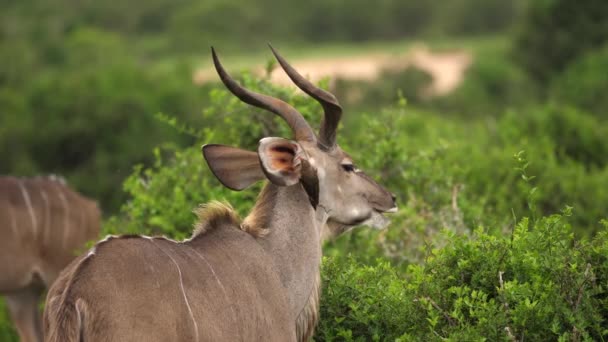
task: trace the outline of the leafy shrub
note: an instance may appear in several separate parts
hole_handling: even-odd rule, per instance
[[[554,75],[561,73],[569,64],[588,51],[606,44],[608,40],[608,23],[605,19],[608,15],[608,3],[602,0],[588,0],[580,2],[565,0],[546,0],[542,1],[530,2],[523,23],[515,37],[514,54],[519,64],[540,84],[545,84],[552,79]]]
[[[4,41],[29,41],[44,60],[63,56],[61,45],[66,36],[85,27],[118,34],[132,42],[137,53],[160,53],[191,52],[198,53],[213,42],[221,42],[245,49],[263,44],[270,36],[274,42],[304,41],[312,43],[341,40],[354,41],[400,39],[430,34],[445,36],[457,34],[478,34],[503,32],[512,26],[517,16],[517,6],[512,4],[522,0],[505,1],[497,0],[460,0],[441,5],[413,0],[384,0],[376,3],[371,12],[369,2],[361,0],[312,0],[307,2],[293,1],[263,0],[254,3],[238,0],[221,1],[211,0],[203,2],[188,0],[175,1],[165,0],[134,0],[111,5],[99,2],[89,2],[75,6],[67,0],[58,0],[52,4],[39,1],[6,3],[0,16],[0,38]],[[15,54],[23,59],[26,54]]]
[[[469,117],[475,116],[484,117],[501,115],[509,108],[521,108],[528,104],[535,102],[538,98],[538,92],[531,83],[524,71],[501,54],[490,54],[485,56],[479,56],[468,69],[465,74],[463,83],[451,93],[443,97],[432,99],[430,106],[437,110]]]
[[[206,91],[194,87],[190,81],[190,69],[177,67],[169,72],[154,72],[125,55],[123,42],[111,35],[106,35],[93,30],[80,30],[75,32],[66,43],[66,52],[75,49],[74,53],[65,53],[63,66],[43,72],[20,89],[0,88],[0,102],[5,110],[0,120],[0,174],[32,175],[40,172],[62,174],[77,188],[87,194],[101,200],[103,208],[110,211],[117,208],[124,199],[123,193],[116,190],[128,174],[133,163],[145,163],[150,161],[149,151],[156,146],[169,141],[178,145],[190,144],[192,140],[178,134],[154,118],[154,114],[160,111],[167,111],[181,118],[192,116],[198,111]]]
[[[604,138],[606,134],[606,128],[592,116],[574,109],[550,106],[534,108],[519,112],[511,112],[500,121],[496,128],[496,139],[490,153],[495,155],[503,153],[505,149],[514,147],[525,148],[531,161],[530,166],[530,173],[539,177],[534,181],[539,188],[537,195],[539,215],[557,211],[564,203],[574,207],[572,220],[578,234],[590,234],[599,229],[598,221],[605,215],[605,210],[600,203],[608,202],[608,193],[603,191],[605,183],[608,179],[608,169],[606,162],[606,153],[608,144]],[[483,174],[476,172],[471,173],[474,177],[467,183],[474,193],[485,193],[499,211],[506,212],[512,207],[516,213],[522,213],[527,199],[514,195],[513,189],[517,189],[517,178],[514,173],[506,174],[502,170],[508,170],[507,161],[502,158],[486,156],[486,158],[478,157],[472,168],[492,169],[494,182],[482,178]],[[498,165],[501,159],[503,164],[502,169]]]
[[[443,34],[450,35],[469,35],[490,34],[498,32],[503,32],[512,26],[521,13],[522,1],[515,0],[507,1],[462,0],[456,0],[444,3],[437,3],[433,23]]]
[[[503,127],[519,128],[516,134],[513,130],[504,132],[507,139],[515,138],[512,134],[523,136],[544,136],[551,140],[556,158],[561,162],[565,163],[569,159],[576,161],[589,168],[600,168],[608,164],[608,145],[605,138],[608,133],[608,127],[603,122],[587,112],[570,107],[552,104],[544,107],[530,109],[525,113],[517,114],[513,112],[507,115],[501,125]]]
[[[554,101],[575,106],[593,114],[604,120],[608,119],[608,99],[606,96],[608,89],[608,80],[604,77],[606,69],[608,71],[608,46],[586,54],[570,64],[562,74],[558,75],[552,83],[551,90],[551,96]]]
[[[568,210],[562,215],[552,215],[532,221],[526,218],[519,222],[510,236],[494,236],[478,228],[471,237],[446,232],[450,245],[437,249],[429,247],[424,264],[410,266],[402,277],[382,260],[377,266],[365,266],[349,260],[339,262],[325,257],[323,264],[323,296],[321,302],[321,320],[315,336],[315,341],[375,341],[386,340],[405,341],[522,340],[536,341],[557,340],[602,340],[608,335],[607,307],[608,231],[604,230],[592,241],[576,241],[567,220]]]
[[[0,340],[8,342],[13,341],[18,341],[17,334],[13,326],[12,321],[9,316],[8,310],[5,303],[4,299],[0,298]]]
[[[423,96],[422,92],[432,83],[432,75],[413,67],[410,67],[405,70],[397,72],[389,69],[382,71],[380,75],[376,80],[370,81],[364,81],[337,79],[335,82],[334,92],[338,98],[342,99],[342,103],[360,108],[379,108],[392,105],[403,98],[412,103],[419,103],[423,100]]]

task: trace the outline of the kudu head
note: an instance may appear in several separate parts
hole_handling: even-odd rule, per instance
[[[307,192],[312,206],[325,212],[327,225],[332,236],[357,225],[364,224],[383,229],[389,222],[382,214],[397,211],[395,196],[385,189],[356,167],[351,157],[336,144],[336,132],[342,113],[342,108],[334,96],[328,92],[315,86],[302,76],[271,47],[272,52],[281,66],[290,78],[300,89],[320,103],[324,110],[324,115],[319,134],[316,135],[301,114],[293,107],[281,100],[251,91],[241,86],[229,76],[222,66],[214,49],[212,48],[214,65],[224,85],[243,102],[272,112],[283,118],[294,132],[295,140],[272,137],[267,137],[260,140],[257,153],[222,145],[212,144],[203,146],[203,154],[211,170],[224,186],[234,190],[242,190],[257,181],[265,178],[274,184],[280,186],[293,186],[300,183]]]

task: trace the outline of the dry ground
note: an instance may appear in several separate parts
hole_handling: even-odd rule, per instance
[[[429,88],[421,90],[423,95],[430,96],[441,96],[450,93],[462,82],[466,70],[474,60],[471,52],[463,50],[457,50],[433,52],[425,44],[417,44],[402,54],[375,53],[354,55],[345,57],[338,57],[299,59],[291,60],[290,63],[301,73],[314,82],[318,82],[322,78],[328,77],[333,80],[338,79],[366,81],[372,82],[379,78],[382,72],[387,70],[397,72],[402,71],[410,67],[414,67],[429,73],[433,80]],[[193,83],[202,84],[209,82],[215,82],[217,78],[215,71],[210,67],[198,69],[193,76]],[[278,68],[272,72],[271,77],[273,83],[289,86],[294,86],[283,71]],[[251,69],[256,74],[263,75],[265,69],[261,66],[256,66]]]

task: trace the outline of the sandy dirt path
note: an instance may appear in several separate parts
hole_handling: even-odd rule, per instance
[[[472,64],[473,56],[469,51],[457,50],[438,52],[433,52],[425,44],[417,44],[401,55],[379,53],[341,57],[318,58],[294,60],[289,62],[299,71],[315,83],[324,78],[365,81],[371,82],[377,80],[384,71],[400,72],[410,67],[415,67],[430,74],[433,81],[427,89],[421,89],[423,95],[429,97],[446,95],[453,91],[462,82],[466,69]],[[217,81],[217,77],[212,67],[196,70],[193,76],[193,83],[200,84]],[[283,71],[278,68],[271,73],[271,82],[291,87],[294,86]],[[264,75],[264,67],[258,66],[251,69],[255,74]]]

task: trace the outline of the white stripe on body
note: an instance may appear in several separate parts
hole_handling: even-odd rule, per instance
[[[69,228],[69,208],[66,197],[65,196],[63,192],[60,188],[58,188],[58,192],[64,211],[65,218],[63,233],[61,242],[61,246],[64,247],[67,239],[69,235],[68,236]]]
[[[233,314],[235,324],[237,324],[237,316],[226,290],[223,284],[215,272],[212,266],[205,257],[201,254],[195,249],[189,246],[191,250],[195,252],[200,258],[202,260],[203,260],[208,267],[212,273],[216,281],[220,287],[225,297],[227,302],[230,303],[230,308]]]
[[[20,179],[18,182],[19,186],[23,197],[27,207],[32,223],[33,238],[37,238],[37,222],[33,209],[30,197],[28,192]]]
[[[182,273],[180,268],[178,264],[174,258],[157,244],[155,243],[153,238],[143,236],[153,243],[154,246],[161,250],[164,254],[168,256],[176,267],[177,268],[180,282],[180,286],[184,300],[188,310],[191,319],[194,326],[195,340],[198,342],[199,340],[198,326],[193,314],[193,312],[189,303],[184,287]]]
[[[50,209],[48,196],[46,192],[42,189],[41,188],[40,193],[40,194],[44,202],[45,207],[44,214],[43,228],[42,237],[42,241],[43,241],[42,245],[47,246],[48,246],[49,235],[50,227]]]

